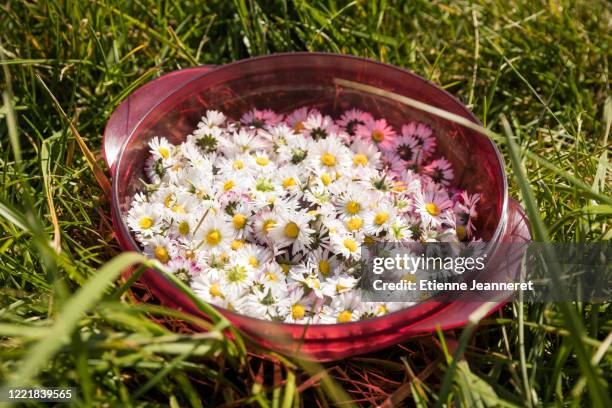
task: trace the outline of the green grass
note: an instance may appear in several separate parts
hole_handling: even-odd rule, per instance
[[[207,334],[189,335],[182,320],[194,319],[146,302],[150,295],[137,283],[128,288],[115,278],[124,266],[137,260],[134,256],[119,258],[109,219],[109,204],[75,137],[43,83],[57,99],[88,147],[100,158],[101,133],[111,112],[131,90],[162,73],[199,64],[219,64],[264,53],[305,50],[350,53],[405,67],[437,83],[466,102],[490,131],[503,136],[500,144],[507,163],[511,193],[529,212],[535,237],[561,242],[609,241],[612,237],[609,148],[612,113],[608,75],[611,9],[605,1],[386,1],[233,1],[19,1],[6,0],[0,7],[3,103],[0,114],[0,379],[11,384],[77,385],[80,405],[141,406],[256,405],[266,407],[332,405],[351,400],[356,404],[488,406],[609,406],[612,359],[612,316],[609,304],[509,304],[496,314],[470,323],[466,328],[415,339],[382,351],[320,366],[291,361],[264,350],[249,348],[225,336],[226,322],[217,316]]]

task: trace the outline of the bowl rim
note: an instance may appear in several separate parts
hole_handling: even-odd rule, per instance
[[[434,91],[440,93],[466,114],[466,118],[481,126],[479,119],[456,97],[431,81],[403,68],[371,59],[347,54],[340,54],[328,52],[285,52],[247,58],[216,66],[188,80],[156,103],[136,122],[131,131],[125,138],[117,154],[113,167],[111,206],[118,224],[122,236],[127,237],[128,250],[142,253],[142,249],[134,239],[121,213],[118,197],[118,180],[117,173],[121,166],[123,156],[126,147],[132,139],[135,133],[148,118],[151,113],[168,97],[182,91],[193,82],[207,76],[214,75],[218,70],[266,60],[290,58],[295,56],[352,60],[380,66],[397,71],[400,75],[407,75],[424,83]],[[431,297],[430,299],[384,315],[357,321],[330,324],[312,323],[301,324],[261,319],[234,312],[225,308],[210,304],[223,314],[233,316],[240,320],[252,321],[256,324],[265,324],[299,328],[305,331],[312,329],[317,330],[331,329],[337,327],[347,327],[356,328],[360,326],[368,326],[384,319],[388,319],[392,316],[396,317],[432,302],[437,303],[432,309],[416,316],[416,320],[427,317],[442,310],[452,303],[437,301]],[[500,173],[502,177],[502,200],[501,215],[494,232],[487,244],[487,251],[493,252],[502,235],[506,225],[508,208],[508,184],[504,158],[494,141],[482,134],[488,141],[496,155]],[[173,285],[166,277],[160,274],[168,284]],[[195,69],[191,67],[184,70]],[[505,300],[498,303],[505,303]]]

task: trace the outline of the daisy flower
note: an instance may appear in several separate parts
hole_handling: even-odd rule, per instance
[[[261,266],[256,273],[254,281],[256,286],[258,285],[263,290],[270,290],[272,294],[276,297],[287,295],[288,289],[286,279],[286,277],[281,268],[276,262],[268,262]]]
[[[220,145],[219,148],[226,156],[230,157],[241,154],[254,152],[267,149],[272,145],[269,141],[260,136],[258,132],[250,129],[241,128],[237,131],[233,132],[232,137],[225,143]]]
[[[402,135],[394,139],[388,150],[385,152],[386,154],[387,161],[391,163],[401,163],[402,166],[410,166],[421,162],[423,158],[422,147],[419,142],[421,141],[413,134],[406,132],[406,125],[402,129]]]
[[[279,221],[279,217],[275,212],[268,210],[264,210],[259,213],[254,217],[254,221],[252,224],[252,233],[259,243],[268,243],[270,238],[269,235],[271,230],[276,226]]]
[[[304,130],[304,125],[309,116],[321,116],[320,112],[316,108],[302,107],[295,110],[285,117],[285,121],[294,132],[298,133]]]
[[[361,312],[362,304],[359,292],[354,291],[345,293],[333,298],[329,306],[324,306],[321,319],[323,323],[345,323],[357,321]]]
[[[418,194],[415,199],[416,212],[420,215],[424,223],[435,227],[441,225],[444,212],[452,208],[453,204],[446,192],[434,183],[429,183],[424,188],[421,194]]]
[[[203,127],[195,130],[193,134],[188,137],[187,141],[194,144],[205,154],[216,152],[218,147],[225,144],[221,142],[226,140],[223,129],[216,127],[208,128],[210,127]]]
[[[232,228],[224,219],[216,217],[210,214],[204,218],[204,220],[196,230],[198,238],[201,240],[200,244],[202,248],[214,254],[219,254],[227,250],[234,237]]]
[[[373,118],[371,114],[357,109],[352,109],[345,111],[337,122],[337,123],[348,135],[354,136],[356,132],[357,126],[362,126],[369,122],[373,121]]]
[[[287,305],[288,309],[283,313],[286,317],[284,321],[287,323],[305,323],[310,319],[311,313],[312,302],[307,299],[304,295],[303,287],[297,286],[288,292],[287,298],[288,302]]]
[[[244,114],[239,121],[244,125],[259,129],[263,128],[267,126],[273,126],[279,123],[282,119],[282,115],[278,115],[273,111],[269,109],[260,110],[254,109]]]
[[[363,125],[358,125],[355,134],[360,139],[367,143],[373,143],[383,149],[388,149],[392,144],[396,133],[384,118],[377,120],[369,120]]]
[[[439,183],[448,186],[451,182],[454,176],[452,165],[445,158],[442,158],[434,160],[423,168],[423,172],[429,176],[435,183]]]
[[[157,159],[168,160],[173,156],[175,149],[174,145],[168,142],[167,138],[159,137],[154,137],[149,143],[149,145],[151,156]]]
[[[295,282],[300,284],[304,290],[308,293],[312,293],[315,297],[320,298],[324,296],[321,290],[321,282],[315,271],[312,269],[312,265],[308,265],[301,263],[294,267],[291,271],[289,276],[291,280]]]
[[[325,295],[333,298],[338,295],[351,291],[355,288],[358,283],[358,279],[352,276],[345,273],[341,273],[343,274],[336,275],[327,279],[322,284],[322,291]]]
[[[302,169],[295,165],[289,164],[278,169],[276,181],[280,184],[281,188],[288,192],[293,193],[300,191],[303,184],[303,179],[304,175]]]
[[[309,223],[312,219],[312,216],[305,212],[284,212],[279,214],[278,221],[270,231],[270,236],[274,243],[280,248],[284,248],[291,245],[293,253],[306,251],[313,241],[311,235],[315,231],[309,227]]]
[[[149,235],[157,233],[161,229],[160,220],[160,206],[142,203],[138,205],[132,206],[128,212],[127,223],[130,229],[137,234]]]
[[[172,241],[168,238],[160,235],[156,235],[143,241],[144,245],[145,254],[150,257],[156,259],[163,264],[167,264],[175,254],[175,249]]]
[[[346,259],[359,260],[360,256],[360,247],[364,239],[359,235],[355,235],[344,232],[344,233],[341,232],[336,234],[331,235],[331,241],[332,247],[336,253],[342,255]]]
[[[357,139],[351,144],[350,148],[353,153],[352,160],[352,167],[361,171],[367,168],[379,169],[381,166],[381,153],[373,144],[364,142],[364,141]],[[354,174],[360,176],[359,171]],[[364,174],[364,178],[368,177]]]
[[[459,198],[454,207],[457,226],[456,225],[457,235],[460,240],[467,238],[472,238],[475,228],[473,221],[477,218],[476,204],[480,201],[480,194],[476,193],[471,195],[466,192],[468,191],[464,191],[460,194]]]
[[[222,286],[226,289],[228,294],[231,296],[237,297],[243,295],[251,285],[255,276],[255,271],[246,259],[234,257],[226,264],[222,272],[221,278]]]
[[[342,174],[351,164],[351,157],[352,155],[349,149],[345,146],[336,138],[329,138],[320,140],[316,143],[312,145],[311,149],[308,154],[310,167],[318,174],[326,173],[331,176],[335,177],[337,173]]]
[[[259,130],[258,133],[261,137],[268,141],[271,145],[275,147],[281,146],[287,144],[289,140],[296,138],[294,130],[285,123],[279,123],[278,125],[269,127],[267,130]]]
[[[175,275],[179,279],[186,284],[190,285],[194,278],[200,271],[196,264],[191,260],[179,257],[171,259],[166,265],[166,270]]]
[[[310,114],[303,123],[303,128],[302,133],[313,140],[318,141],[318,140],[327,138],[331,133],[338,133],[332,118],[328,116],[322,114],[317,111]]]
[[[198,128],[209,127],[209,128],[222,126],[225,122],[227,118],[222,112],[214,110],[207,110],[205,115],[201,119],[197,126]]]
[[[436,140],[434,136],[431,128],[427,125],[423,123],[412,121],[402,127],[402,134],[408,136],[413,136],[417,138],[418,144],[421,148],[423,159],[427,159],[434,153],[436,146]]]
[[[365,217],[365,230],[368,235],[376,236],[382,233],[388,232],[396,219],[396,209],[389,203],[381,203],[379,206],[369,211]]]
[[[339,263],[334,254],[328,250],[324,248],[319,248],[314,251],[308,254],[308,261],[313,265],[315,270],[319,273],[319,275],[325,278],[334,275],[339,265]]]
[[[222,275],[219,273],[211,273],[207,270],[195,276],[191,284],[191,287],[197,295],[205,301],[222,307],[225,303],[226,296],[230,296],[222,279]]]
[[[363,217],[369,207],[374,200],[373,194],[370,192],[362,190],[355,186],[349,186],[344,194],[335,197],[334,203],[337,209],[339,218],[342,219],[347,219],[355,217]]]
[[[235,257],[245,259],[252,268],[257,269],[259,268],[273,258],[273,255],[270,250],[263,247],[251,244],[243,246],[235,252]]]

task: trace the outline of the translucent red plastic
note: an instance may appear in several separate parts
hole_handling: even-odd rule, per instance
[[[119,242],[124,250],[140,251],[124,220],[131,198],[141,187],[145,159],[148,155],[148,141],[155,136],[166,136],[171,142],[179,143],[191,132],[207,109],[217,109],[235,118],[253,108],[268,108],[285,114],[298,107],[309,105],[333,116],[338,116],[346,109],[356,107],[385,118],[398,129],[407,121],[416,120],[430,124],[437,138],[438,151],[453,164],[455,171],[454,185],[481,194],[477,231],[483,240],[491,242],[527,242],[530,238],[527,221],[520,207],[507,197],[506,177],[501,156],[492,141],[478,133],[451,122],[386,98],[337,86],[332,81],[339,78],[374,86],[406,96],[459,115],[474,122],[479,122],[462,103],[430,82],[400,68],[352,56],[315,53],[290,53],[273,55],[244,60],[217,67],[204,66],[170,73],[145,85],[130,95],[118,108],[109,121],[105,130],[104,153],[113,175],[112,216]],[[380,318],[350,323],[308,326],[265,321],[233,313],[224,309],[219,309],[239,330],[263,346],[286,354],[297,353],[302,357],[323,361],[338,359],[383,348],[414,336],[430,333],[438,326],[447,329],[463,325],[470,313],[480,306],[478,302],[441,302],[430,300]],[[203,316],[189,299],[161,275],[148,270],[141,279],[164,304],[196,315]]]

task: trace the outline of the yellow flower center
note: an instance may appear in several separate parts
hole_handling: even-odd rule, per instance
[[[383,141],[385,137],[383,132],[379,130],[374,130],[371,135],[372,140],[373,140],[377,143],[379,143]]]
[[[195,257],[195,252],[191,250],[187,250],[186,252],[185,250],[185,258],[190,259],[194,259]]]
[[[377,309],[377,313],[380,314],[386,314],[387,312],[387,310],[385,306],[383,305],[379,305]]]
[[[239,170],[243,169],[244,167],[244,162],[240,160],[235,160],[233,164],[233,168]]]
[[[353,217],[347,221],[347,227],[349,231],[354,231],[358,230],[362,227],[363,223],[362,219],[358,217]]]
[[[229,180],[225,182],[223,187],[224,191],[228,191],[232,189],[235,185],[234,181],[233,180]]]
[[[265,275],[268,280],[273,282],[276,281],[277,281],[277,277],[274,273],[270,272],[267,272]]]
[[[188,234],[190,230],[190,226],[188,222],[186,221],[181,221],[178,226],[178,230],[179,234],[183,235],[187,235]]]
[[[362,154],[355,154],[353,158],[353,163],[356,165],[364,166],[368,163],[368,159],[366,155]]]
[[[350,238],[347,238],[343,240],[343,244],[345,248],[349,250],[349,252],[353,253],[354,252],[357,250],[357,245],[356,241]]]
[[[389,218],[389,214],[386,212],[380,212],[376,214],[374,220],[375,224],[380,225],[384,224]]]
[[[154,223],[153,219],[150,217],[145,216],[140,219],[139,224],[140,228],[144,229],[148,229],[152,227]]]
[[[263,232],[267,234],[271,228],[272,228],[276,225],[276,221],[272,220],[266,220],[263,224],[262,228]]]
[[[185,209],[182,205],[178,204],[176,204],[172,207],[172,211],[179,214],[186,214],[186,210]]]
[[[296,304],[291,307],[291,311],[293,319],[297,320],[302,319],[305,315],[305,309],[302,305]]]
[[[463,240],[466,238],[467,232],[465,226],[461,225],[458,225],[456,228],[457,238],[458,236],[459,240]]]
[[[207,234],[206,239],[207,243],[211,246],[215,246],[219,244],[221,240],[222,237],[220,231],[216,230],[212,230]]]
[[[290,222],[285,226],[284,230],[285,236],[289,238],[294,239],[299,235],[299,228],[296,223],[292,222]]]
[[[169,150],[167,148],[163,147],[159,147],[158,150],[158,151],[163,158],[165,159],[169,158],[170,154]]]
[[[406,190],[406,185],[404,182],[398,181],[394,183],[394,188],[393,186],[394,191],[398,192],[402,192]]]
[[[269,160],[267,157],[263,156],[256,158],[256,163],[261,166],[266,166],[269,164]]]
[[[248,259],[248,262],[251,266],[256,267],[259,265],[259,262],[256,258],[252,256],[251,255]]]
[[[285,179],[284,179],[282,184],[284,188],[288,188],[292,186],[295,186],[296,183],[294,178],[293,177],[289,177]]]
[[[295,130],[293,131],[297,133],[304,129],[304,125],[303,122],[299,121],[295,124],[295,125],[293,129]]]
[[[310,287],[317,289],[320,289],[320,281],[316,278],[312,277],[308,277],[306,280],[306,282],[309,286]]]
[[[434,203],[428,203],[425,205],[425,209],[430,215],[434,216],[438,216],[440,214],[440,210],[438,206]]]
[[[336,162],[336,157],[333,155],[329,153],[324,153],[321,157],[321,163],[325,165],[326,166],[331,167],[335,166]]]
[[[235,250],[239,249],[244,246],[244,241],[242,240],[233,240],[231,244],[230,243],[230,248],[233,250]]]
[[[361,209],[361,206],[358,202],[354,201],[349,201],[346,206],[346,208],[347,212],[353,215],[359,213]]]
[[[326,276],[328,275],[330,270],[330,266],[329,261],[325,260],[320,260],[318,264],[319,270],[322,275]]]
[[[209,289],[209,294],[213,297],[218,297],[222,298],[224,297],[219,288],[219,284],[217,283],[215,283],[211,285]]]
[[[244,228],[246,224],[247,218],[245,215],[241,214],[235,214],[232,218],[232,222],[235,228],[235,229],[239,230]]]
[[[332,180],[329,174],[325,173],[323,173],[320,177],[321,180],[324,185],[327,186],[332,182]]]
[[[169,258],[169,256],[168,251],[163,247],[159,246],[155,248],[154,253],[155,257],[161,262],[164,263],[168,262]]]
[[[336,287],[336,292],[341,293],[342,289],[343,290],[348,288],[340,284],[337,284]]]
[[[341,312],[338,315],[337,321],[340,323],[344,323],[349,322],[351,321],[352,313],[350,310],[345,310]]]
[[[282,272],[286,275],[288,274],[290,269],[290,265],[286,263],[279,263],[279,265],[281,268]]]
[[[170,194],[166,196],[164,200],[164,205],[166,208],[170,208],[173,200],[174,198],[173,194]]]

